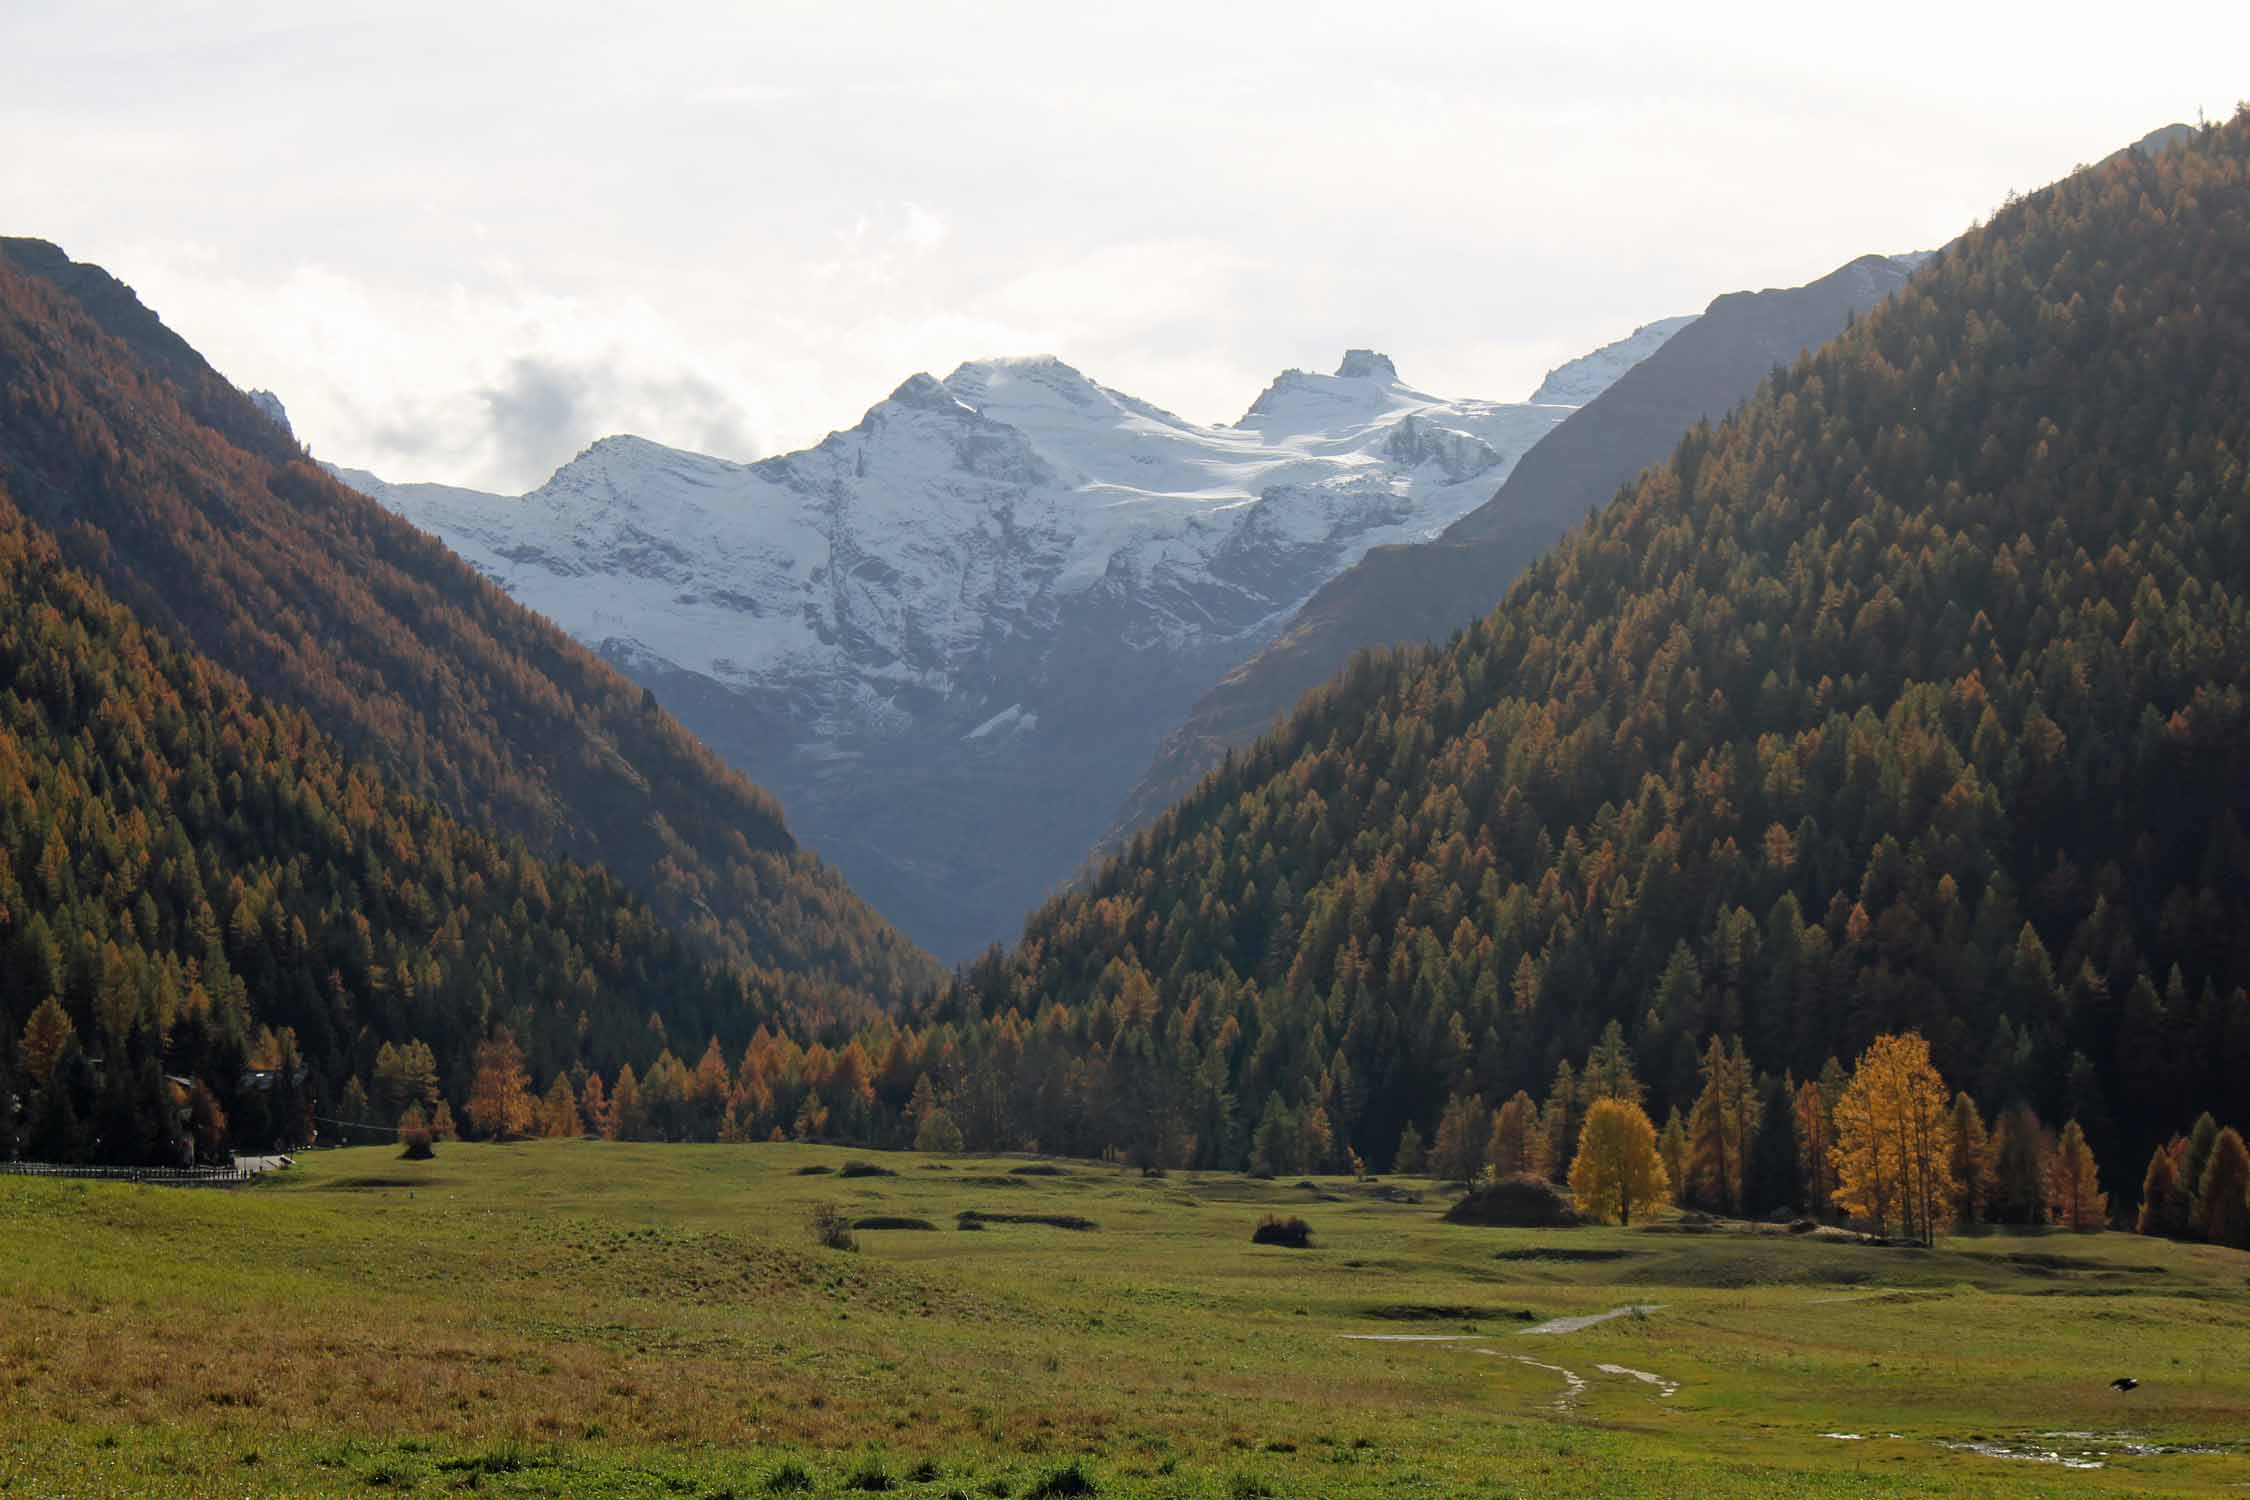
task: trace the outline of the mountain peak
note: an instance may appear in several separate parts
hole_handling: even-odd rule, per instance
[[[245,393],[252,404],[284,431],[294,437],[293,429],[281,399],[273,392],[265,389],[253,389]]]
[[[1395,382],[1399,379],[1395,364],[1387,355],[1367,349],[1348,349],[1344,354],[1336,374],[1340,378],[1377,379]]]
[[[957,409],[962,405],[946,386],[927,373],[923,372],[911,376],[893,391],[883,404],[914,409],[944,411]]]

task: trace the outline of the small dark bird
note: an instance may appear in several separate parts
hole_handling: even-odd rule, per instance
[[[2132,1377],[2120,1377],[2110,1383],[2112,1388],[2120,1392],[2128,1392],[2138,1387],[2139,1381]]]

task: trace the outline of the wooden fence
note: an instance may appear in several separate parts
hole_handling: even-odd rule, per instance
[[[63,1165],[0,1162],[0,1176],[21,1176],[92,1180],[122,1181],[146,1184],[182,1186],[228,1186],[247,1182],[253,1174],[240,1167],[167,1168]]]

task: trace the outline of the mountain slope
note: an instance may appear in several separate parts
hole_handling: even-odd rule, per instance
[[[1902,285],[1917,257],[1865,256],[1803,287],[1722,295],[1699,318],[1675,320],[1674,334],[1599,386],[1573,378],[1572,366],[1549,377],[1534,401],[1551,394],[1581,394],[1585,404],[1533,447],[1488,500],[1429,541],[1374,549],[1320,588],[1268,644],[1213,685],[1171,733],[1124,803],[1104,846],[1110,849],[1187,793],[1231,751],[1247,745],[1361,649],[1441,640],[1491,608],[1514,579],[1572,526],[1645,467],[1663,458],[1689,426],[1737,407],[1771,370],[1827,339]]]
[[[658,693],[707,743],[785,798],[797,830],[884,911],[942,956],[961,957],[1018,929],[1023,913],[1079,868],[1112,807],[1198,692],[1259,645],[1313,589],[1374,546],[1431,535],[1475,505],[1570,407],[1447,400],[1409,386],[1385,356],[1358,349],[1333,374],[1287,371],[1230,427],[1204,427],[1099,384],[1053,358],[980,361],[906,382],[855,426],[806,451],[740,465],[621,437],[604,439],[521,500],[336,472],[441,538],[489,577]],[[1667,323],[1557,374],[1572,391],[1598,388],[1678,330]]]
[[[0,241],[0,485],[139,618],[242,676],[260,695],[310,712],[326,733],[468,821],[523,835],[536,851],[602,863],[717,950],[775,975],[802,974],[889,994],[929,976],[927,961],[794,843],[773,800],[721,764],[647,695],[482,580],[433,541],[313,467],[279,424],[225,382],[114,279],[37,241]]]
[[[2250,112],[2161,156],[2124,155],[2005,208],[1926,266],[1902,293],[1773,380],[1734,418],[1694,432],[1551,553],[1448,649],[1365,657],[1075,891],[1042,909],[1008,962],[980,966],[962,1010],[999,1016],[1026,995],[1068,1008],[1056,1023],[1178,1109],[1221,1098],[1323,1105],[1338,1135],[1381,1163],[1410,1120],[1427,1132],[1446,1092],[1532,1090],[1618,1020],[1659,1109],[1693,1100],[1705,1037],[1739,1032],[1761,1066],[1808,1076],[1887,1029],[1920,1028],[1942,1070],[1995,1107],[2019,1099],[2083,1124],[2118,1188],[2155,1140],[2250,1084]]]
[[[188,1122],[163,1075],[191,1080],[217,1109],[199,1111],[201,1156],[308,1141],[312,1122],[337,1116],[387,1044],[429,1046],[444,1097],[464,1108],[474,1047],[492,1023],[512,1026],[541,1082],[580,1063],[610,1069],[654,1055],[647,1017],[660,1013],[687,1038],[721,1034],[737,1044],[778,1014],[778,994],[757,995],[750,974],[710,962],[602,871],[533,860],[520,844],[466,828],[365,764],[351,764],[305,713],[258,700],[239,679],[143,628],[0,490],[0,944],[0,1071],[15,1062],[13,1083],[0,1082],[0,1148],[11,1138],[18,1096],[25,1100],[31,1158],[178,1165]]]

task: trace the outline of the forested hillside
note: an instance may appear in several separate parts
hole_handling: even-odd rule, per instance
[[[929,962],[792,840],[773,801],[717,760],[641,690],[485,582],[440,545],[319,471],[290,439],[112,278],[38,241],[0,241],[0,479],[31,520],[53,529],[66,560],[85,569],[145,624],[240,676],[260,698],[309,713],[325,734],[469,824],[520,836],[535,853],[602,864],[707,950],[771,976],[803,976],[850,991],[894,996],[932,978]]]
[[[1771,370],[1832,337],[1902,284],[1915,258],[1867,255],[1804,286],[1722,295],[1688,326],[1539,440],[1488,500],[1430,539],[1374,549],[1308,599],[1276,639],[1206,692],[1129,797],[1103,852],[1113,852],[1192,789],[1233,751],[1254,743],[1310,691],[1340,672],[1357,650],[1439,642],[1492,609],[1515,579],[1642,469],[1667,457],[1683,433],[1700,420],[1722,417],[1749,397]]]
[[[1659,1113],[1696,1098],[1711,1037],[1740,1038],[1757,1068],[1808,1078],[1887,1031],[1920,1030],[1939,1069],[1995,1111],[2022,1099],[2052,1120],[2078,1119],[2117,1188],[2161,1139],[2250,1088],[2250,712],[2250,115],[2160,156],[2127,154],[2001,209],[1874,313],[1773,379],[1735,418],[1696,431],[1525,576],[1497,610],[1443,651],[1364,658],[1077,890],[1036,914],[1019,949],[976,966],[949,1019],[969,1024],[1016,1009],[1084,1061],[1041,1134],[1115,1143],[1165,1127],[1212,1160],[1237,1152],[1272,1103],[1323,1109],[1337,1140],[1386,1165],[1408,1125],[1428,1136],[1448,1095],[1535,1092],[1618,1021]],[[1002,1067],[970,1066],[969,1088],[990,1089]]]
[[[474,1049],[493,1027],[511,1027],[544,1075],[586,1061],[613,1069],[658,1052],[649,1017],[744,1043],[757,1025],[828,999],[819,986],[715,963],[602,871],[535,859],[520,840],[470,830],[367,765],[349,763],[306,713],[261,702],[236,678],[142,627],[0,491],[0,1131],[0,1160],[17,1130],[31,1159],[177,1163],[186,1138],[204,1155],[337,1133],[315,1122],[374,1109],[366,1093],[386,1049],[409,1048],[432,1067],[383,1113],[464,1103]]]

